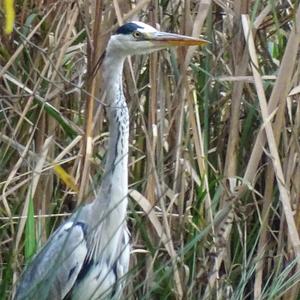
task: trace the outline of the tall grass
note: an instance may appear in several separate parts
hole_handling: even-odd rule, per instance
[[[11,35],[4,35],[4,13],[0,10],[0,236],[0,294],[3,299],[10,299],[20,272],[35,250],[45,242],[50,234],[79,204],[91,198],[102,177],[108,133],[103,103],[103,86],[98,61],[104,51],[108,38],[118,25],[128,20],[141,20],[167,31],[197,36],[202,32],[212,43],[205,48],[180,49],[153,54],[149,57],[134,57],[127,61],[124,71],[124,86],[130,112],[130,190],[129,225],[132,241],[131,270],[127,276],[126,299],[299,299],[300,209],[300,148],[299,143],[300,119],[298,51],[299,47],[300,9],[297,1],[252,0],[216,1],[149,1],[47,1],[32,0],[15,2],[16,18],[15,29]],[[68,185],[52,170],[60,164],[71,180]],[[72,188],[72,178],[78,187]]]

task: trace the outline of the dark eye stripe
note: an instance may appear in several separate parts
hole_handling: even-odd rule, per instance
[[[139,28],[143,28],[143,27],[138,25],[135,23],[127,23],[118,28],[115,34],[131,34]]]

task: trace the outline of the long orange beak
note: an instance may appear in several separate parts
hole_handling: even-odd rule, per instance
[[[183,35],[176,34],[164,32],[155,32],[153,33],[147,33],[146,37],[147,39],[155,44],[163,46],[201,46],[206,45],[210,42],[206,40],[201,38],[195,38]]]

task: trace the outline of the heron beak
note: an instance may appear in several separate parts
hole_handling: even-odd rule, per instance
[[[147,39],[152,42],[156,45],[160,46],[164,46],[168,47],[173,46],[201,46],[206,45],[210,42],[204,39],[191,37],[183,35],[176,34],[164,32],[154,32],[156,33],[151,33],[147,34]]]

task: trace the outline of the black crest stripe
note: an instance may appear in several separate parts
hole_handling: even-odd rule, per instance
[[[121,26],[117,29],[116,34],[130,34],[135,31],[139,28],[143,28],[144,27],[137,25],[139,24],[133,23],[127,23]]]

